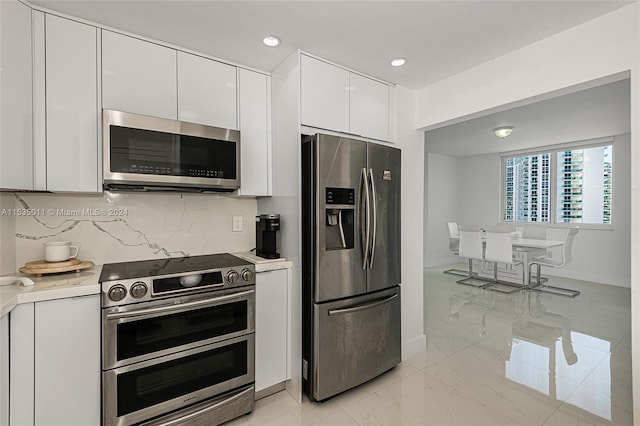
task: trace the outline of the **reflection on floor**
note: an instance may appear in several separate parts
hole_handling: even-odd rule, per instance
[[[450,267],[425,269],[425,332],[427,336],[427,350],[375,380],[320,404],[307,401],[297,405],[284,391],[259,401],[254,412],[228,424],[235,425],[558,425],[632,425],[630,289],[552,277],[550,284],[579,289],[582,294],[575,298],[528,292],[507,295],[455,284],[456,276],[441,273]]]

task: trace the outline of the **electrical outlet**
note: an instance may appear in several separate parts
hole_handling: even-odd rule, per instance
[[[241,216],[233,216],[232,227],[232,232],[242,232],[243,228],[243,217]]]

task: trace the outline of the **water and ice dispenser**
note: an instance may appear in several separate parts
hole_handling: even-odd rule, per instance
[[[326,207],[325,212],[325,246],[327,250],[354,249],[355,219],[355,190],[352,188],[326,188],[326,194],[325,201]]]

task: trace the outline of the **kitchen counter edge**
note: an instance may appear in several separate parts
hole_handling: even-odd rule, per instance
[[[234,255],[252,263],[255,265],[255,273],[266,272],[276,270],[287,269],[292,268],[293,264],[292,261],[289,261],[284,258],[274,259],[266,259],[259,257],[254,254],[250,253],[234,253]]]
[[[68,298],[100,294],[101,288],[99,281],[102,265],[97,265],[79,272],[51,275],[36,277],[20,274],[16,275],[22,277],[27,277],[34,281],[34,286],[25,286],[13,284],[5,285],[0,286],[0,318],[9,313],[18,305],[22,304]]]

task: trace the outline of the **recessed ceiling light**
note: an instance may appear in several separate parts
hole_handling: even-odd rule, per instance
[[[502,126],[492,129],[492,130],[497,137],[501,138],[505,138],[511,134],[514,128],[513,126]]]
[[[394,67],[399,67],[405,65],[407,61],[406,58],[399,57],[391,60],[390,65]]]
[[[268,35],[263,38],[263,42],[266,46],[273,47],[277,47],[281,42],[280,38],[276,36],[272,35]]]

